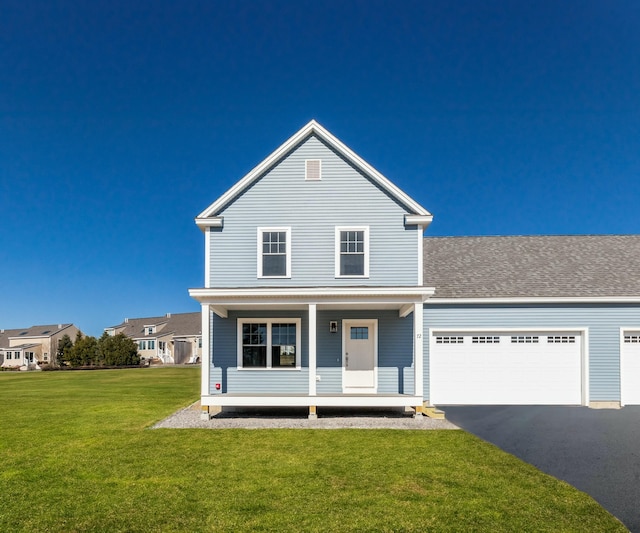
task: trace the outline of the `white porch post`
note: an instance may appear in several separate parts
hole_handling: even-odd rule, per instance
[[[202,303],[201,327],[202,343],[202,355],[201,378],[201,395],[208,395],[210,392],[210,378],[211,356],[211,345],[210,332],[211,328],[210,319],[211,321],[210,305]]]
[[[317,361],[316,341],[317,333],[317,305],[314,303],[308,305],[308,318],[309,316],[308,324],[309,332],[308,330],[309,344],[308,348],[309,368],[309,396],[316,396],[316,383]]]
[[[414,352],[413,356],[414,362],[414,394],[424,398],[423,355],[423,349],[424,345],[423,340],[424,329],[423,320],[423,304],[420,302],[414,304],[413,314],[414,320]]]

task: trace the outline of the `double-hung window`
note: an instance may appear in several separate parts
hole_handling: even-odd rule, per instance
[[[336,277],[369,277],[369,229],[366,225],[361,227],[336,227],[335,241],[335,253],[336,257],[335,274]]]
[[[271,227],[269,228],[258,228],[258,241],[257,245],[258,251],[258,278],[291,278],[291,227]]]
[[[245,369],[299,369],[301,365],[300,355],[301,335],[301,319],[239,319],[238,324],[238,367]]]

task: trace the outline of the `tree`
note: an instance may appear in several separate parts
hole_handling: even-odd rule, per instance
[[[61,365],[65,363],[69,350],[73,347],[73,343],[70,338],[68,334],[64,334],[58,341],[58,345],[56,351],[54,364]]]
[[[80,366],[90,366],[95,364],[97,357],[97,341],[95,337],[89,336],[83,337],[79,331],[75,343],[65,356],[70,365],[75,367]]]
[[[98,341],[98,359],[100,363],[109,366],[127,366],[140,364],[140,357],[137,350],[138,346],[132,339],[121,333],[111,336],[105,332]]]

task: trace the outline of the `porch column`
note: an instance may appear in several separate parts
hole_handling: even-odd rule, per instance
[[[208,395],[210,392],[210,378],[211,356],[211,343],[210,334],[211,326],[210,322],[211,318],[210,308],[210,304],[203,304],[202,305],[201,327],[202,343],[202,355],[201,378],[201,395]]]
[[[309,347],[308,345],[309,371],[309,396],[316,396],[316,383],[317,361],[316,341],[317,333],[317,305],[314,303],[308,305],[308,313],[309,321],[308,327]]]
[[[413,314],[414,320],[414,344],[414,352],[413,356],[414,364],[414,395],[424,397],[423,358],[423,335],[424,331],[423,318],[423,306],[422,302],[414,304]]]

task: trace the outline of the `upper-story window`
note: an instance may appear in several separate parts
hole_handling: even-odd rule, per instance
[[[145,326],[146,332],[147,335],[151,335],[155,333],[155,326]]]
[[[291,278],[291,227],[272,227],[270,228],[258,228],[258,278]]]
[[[336,277],[369,277],[369,228],[365,226],[361,227],[336,227]]]

